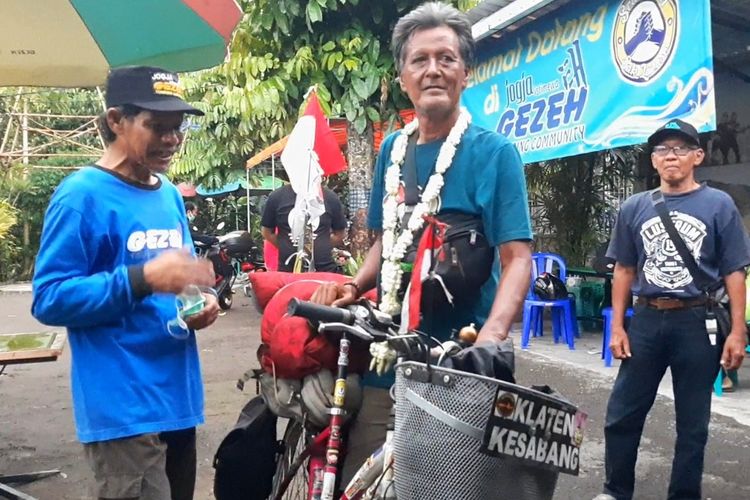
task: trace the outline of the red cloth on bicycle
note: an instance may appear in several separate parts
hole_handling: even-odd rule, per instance
[[[287,306],[292,297],[307,301],[321,284],[321,280],[310,279],[311,275],[328,275],[322,280],[347,281],[346,276],[341,280],[329,276],[342,276],[331,273],[306,273],[302,274],[282,273],[258,273],[262,274],[282,274],[298,278],[277,291],[266,304],[261,323],[261,337],[263,344],[259,351],[262,368],[269,373],[275,373],[277,377],[284,378],[299,379],[326,368],[335,372],[337,364],[338,346],[333,344],[324,336],[317,333],[305,318],[287,316]],[[350,352],[350,373],[363,373],[369,360],[368,347],[355,342]]]

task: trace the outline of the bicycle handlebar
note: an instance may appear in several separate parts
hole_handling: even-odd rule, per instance
[[[320,332],[326,332],[345,331],[365,340],[371,341],[380,336],[388,341],[389,346],[407,359],[422,361],[428,358],[430,350],[428,343],[429,338],[423,334],[415,331],[408,334],[401,335],[390,329],[392,324],[389,316],[371,307],[356,305],[342,308],[317,304],[293,298],[288,304],[288,313],[293,316],[303,317],[307,319],[320,322]],[[440,349],[444,349],[438,341],[434,341]],[[446,354],[443,350],[438,354]]]
[[[352,311],[346,309],[322,305],[293,298],[289,303],[288,308],[288,314],[316,321],[336,323],[343,323],[347,325],[354,325],[356,317]]]

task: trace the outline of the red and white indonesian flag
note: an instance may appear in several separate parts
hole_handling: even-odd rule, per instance
[[[419,326],[421,319],[422,285],[428,277],[437,280],[442,287],[448,301],[452,303],[452,296],[448,291],[440,276],[434,273],[435,266],[434,259],[441,260],[445,258],[442,251],[447,225],[438,221],[429,215],[426,219],[426,226],[419,242],[414,262],[410,281],[408,285],[402,307],[401,318],[401,331],[409,331],[415,329]]]
[[[289,215],[289,224],[292,229],[291,236],[293,242],[299,241],[303,234],[305,217],[309,217],[309,223],[314,231],[318,226],[319,218],[325,211],[321,186],[322,177],[346,170],[347,164],[324,114],[314,89],[310,94],[305,110],[295,126],[281,155],[281,162],[289,178],[292,188],[297,195],[295,206]]]

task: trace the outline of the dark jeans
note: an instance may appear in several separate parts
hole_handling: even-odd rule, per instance
[[[668,494],[668,499],[700,499],[705,447],[707,441],[713,383],[718,373],[719,347],[711,345],[705,327],[705,307],[701,306],[680,310],[662,311],[637,305],[628,332],[632,357],[622,362],[608,403],[605,427],[605,480],[604,491],[619,500],[630,500],[633,494],[637,453],[646,417],[654,402],[659,384],[667,368],[671,369],[675,405],[677,437]]]
[[[192,500],[193,498],[196,476],[197,455],[196,450],[196,428],[187,429],[160,433],[159,438],[167,444],[166,465],[166,473],[170,486],[172,500]]]

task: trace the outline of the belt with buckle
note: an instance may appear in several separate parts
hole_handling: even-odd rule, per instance
[[[636,304],[645,306],[659,310],[673,310],[684,309],[697,306],[704,305],[707,303],[707,297],[701,297],[684,299],[668,297],[638,297]]]

